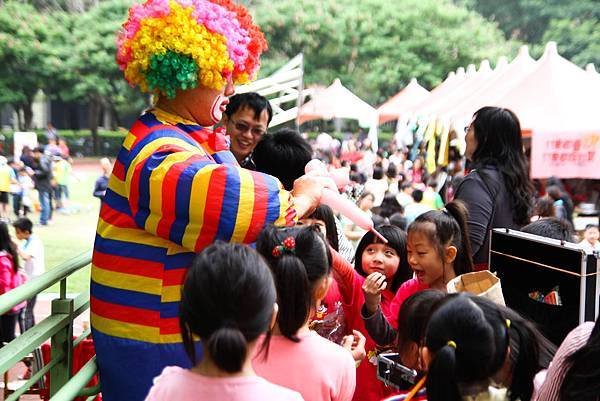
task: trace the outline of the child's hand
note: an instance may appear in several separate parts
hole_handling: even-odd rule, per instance
[[[366,356],[366,351],[365,347],[366,339],[364,335],[360,332],[356,330],[353,330],[353,334],[345,336],[342,341],[342,346],[346,349],[351,352],[353,359],[357,362],[357,366]]]
[[[365,305],[368,311],[372,314],[376,312],[381,302],[381,292],[385,290],[387,287],[386,277],[382,274],[378,272],[374,272],[367,277],[364,282],[362,288],[364,295],[365,301]]]

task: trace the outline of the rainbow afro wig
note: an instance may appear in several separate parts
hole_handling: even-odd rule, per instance
[[[142,91],[160,93],[170,98],[175,97],[176,91],[194,88],[199,85],[219,90],[223,88],[230,77],[235,84],[244,84],[254,78],[259,68],[259,57],[267,48],[267,43],[261,31],[253,22],[247,10],[242,6],[234,4],[231,0],[148,0],[144,3],[132,6],[129,11],[129,17],[118,34],[117,41],[117,62],[127,81],[133,86],[138,85]]]

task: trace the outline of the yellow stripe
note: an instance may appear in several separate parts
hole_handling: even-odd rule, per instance
[[[180,343],[182,342],[182,338],[180,334],[160,334],[159,328],[129,323],[102,317],[92,312],[90,315],[92,327],[97,330],[107,335],[150,343],[159,344],[157,343],[165,344]]]
[[[167,173],[175,163],[184,162],[192,156],[194,155],[189,152],[177,152],[166,157],[159,167],[153,170],[150,177],[149,190],[149,196],[150,202],[149,206],[151,212],[148,217],[145,224],[145,229],[150,232],[156,233],[160,221],[162,217],[162,205],[163,199],[162,195],[164,178]],[[169,198],[171,202],[175,202],[175,198],[174,194],[166,194],[168,200]]]
[[[129,133],[128,134],[125,139],[122,146],[126,149],[129,150],[130,150],[136,139],[136,138],[133,134]]]
[[[173,246],[178,247],[173,243],[165,239],[156,236],[141,229],[135,228],[126,228],[114,226],[107,222],[100,217],[97,228],[97,233],[104,238],[126,242],[129,242],[156,247],[165,248]]]
[[[161,302],[177,302],[181,300],[181,297],[182,285],[175,285],[171,286],[164,286],[162,290]]]
[[[173,145],[178,146],[194,154],[205,155],[205,152],[199,147],[194,146],[183,140],[172,136],[158,138],[145,145],[131,162],[126,174],[126,182],[131,184],[131,179],[137,164],[151,155],[160,147],[166,145]]]
[[[153,295],[161,295],[162,285],[162,280],[158,279],[123,273],[103,269],[97,266],[92,265],[91,277],[93,281],[108,287],[140,292]]]
[[[159,342],[160,333],[158,327],[153,327],[130,323],[106,318],[91,312],[91,323],[94,328],[106,334],[119,337],[155,343]]]
[[[112,191],[119,195],[123,197],[128,198],[129,194],[128,192],[128,188],[125,182],[119,179],[114,175],[111,175],[108,186]]]
[[[240,243],[244,240],[252,219],[254,206],[254,180],[250,171],[243,169],[238,169],[240,180],[240,191],[238,208],[235,226],[231,239],[231,242],[235,242]]]
[[[280,215],[274,223],[274,225],[281,226],[285,226],[286,222],[285,217],[288,209],[290,205],[289,202],[289,192],[285,191],[279,183],[279,187],[280,191],[279,193],[280,211]]]
[[[210,164],[202,168],[195,176],[192,183],[189,207],[189,222],[185,229],[185,232],[182,239],[182,244],[186,249],[195,250],[196,242],[204,222],[204,215],[207,197],[210,190],[209,185],[210,179],[214,170],[222,166],[215,164]]]

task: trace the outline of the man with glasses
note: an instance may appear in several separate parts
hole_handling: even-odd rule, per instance
[[[230,138],[230,149],[233,154],[239,163],[241,167],[253,170],[255,170],[255,166],[252,158],[252,154],[257,144],[265,133],[272,118],[272,108],[268,100],[257,93],[251,92],[233,95],[223,115],[222,121]]]

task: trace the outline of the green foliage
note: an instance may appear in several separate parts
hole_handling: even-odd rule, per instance
[[[589,63],[593,63],[597,66],[600,66],[600,20],[596,19],[590,19],[581,21],[565,19],[557,19],[551,21],[549,26],[543,36],[542,43],[552,40],[558,42],[558,50],[561,55],[582,67]]]
[[[533,45],[533,55],[538,56],[542,54],[545,42],[552,40],[556,41],[561,54],[575,63],[582,66],[590,62],[598,63],[599,54],[598,50],[600,21],[600,5],[598,0],[506,0],[502,1],[492,0],[455,0],[455,3],[461,3],[478,12],[491,21],[495,22],[508,38],[515,38]]]
[[[45,45],[48,35],[48,17],[37,13],[30,5],[15,1],[7,1],[0,9],[0,104],[9,104],[16,108],[25,104],[30,104],[38,89],[49,76],[46,68],[45,61],[48,49]]]
[[[270,50],[263,58],[263,75],[270,73],[275,67],[301,51],[305,56],[305,84],[329,84],[338,76],[347,87],[372,104],[381,103],[408,83],[413,76],[426,86],[432,87],[440,83],[449,71],[484,58],[495,60],[501,55],[507,55],[514,50],[514,46],[503,39],[501,32],[474,12],[470,12],[447,1],[433,0],[409,0],[398,2],[384,2],[377,0],[303,0],[260,3],[255,8],[255,15],[269,42]]]

